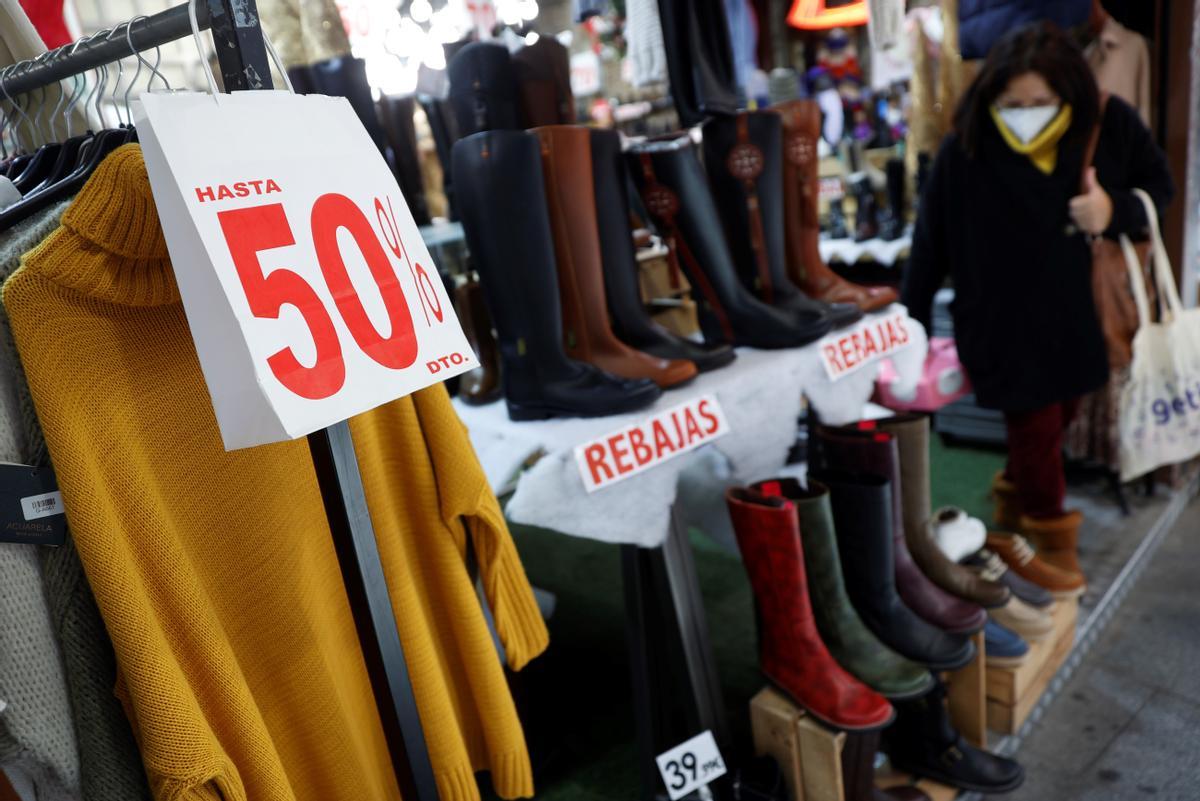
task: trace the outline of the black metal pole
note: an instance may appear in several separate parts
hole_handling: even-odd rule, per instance
[[[308,440],[335,548],[401,795],[407,801],[437,801],[439,796],[371,520],[348,422],[344,421],[309,435]],[[212,32],[226,91],[273,88],[255,0],[208,0]]]
[[[222,75],[225,91],[272,89],[270,69],[255,0],[207,0],[214,43]]]

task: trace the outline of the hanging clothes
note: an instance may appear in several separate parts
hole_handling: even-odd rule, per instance
[[[260,0],[257,4],[263,28],[270,38],[286,68],[290,69],[349,55],[351,47],[337,4],[332,0]]]
[[[756,54],[758,35],[758,23],[750,0],[724,0],[725,12],[730,35],[737,86],[741,89],[743,97],[752,97],[750,90],[751,76],[758,67]]]
[[[53,636],[38,638],[27,624],[42,617],[40,613],[22,614],[16,623],[26,628],[25,647],[18,664],[10,665],[3,657],[10,644],[0,633],[0,686],[13,686],[15,681],[29,681],[30,664],[55,665],[34,672],[42,681],[53,682],[56,693],[39,692],[32,712],[42,728],[57,727],[62,730],[56,736],[78,775],[70,794],[88,801],[139,801],[150,798],[144,770],[128,720],[112,692],[116,671],[112,647],[83,572],[71,536],[58,548],[0,545],[0,573],[4,573],[5,547],[20,548],[22,559],[38,556],[41,563],[37,583],[0,580],[0,594],[8,599],[0,604],[0,620],[8,621],[7,611],[45,607]],[[40,466],[49,464],[44,441],[4,311],[0,307],[0,460]],[[0,248],[0,281],[5,280],[18,269],[22,255],[31,250],[56,229],[69,201],[54,205],[8,231]],[[60,674],[65,680],[65,695],[58,694],[59,683],[53,677]],[[40,788],[38,798],[56,797],[50,791]],[[60,707],[65,702],[69,719],[64,725]],[[68,769],[60,765],[54,773],[67,776]],[[16,680],[7,674],[11,669],[20,672]],[[16,597],[23,585],[26,598]],[[0,721],[0,730],[12,730]],[[27,771],[27,779],[40,773]]]
[[[964,59],[976,59],[985,58],[993,45],[1006,34],[1015,29],[1036,21],[1050,20],[1066,30],[1086,22],[1091,12],[1092,0],[959,0],[959,19],[961,31],[961,52]]]
[[[636,87],[643,87],[651,84],[665,82],[668,77],[666,55],[657,0],[627,0],[626,17],[624,32],[627,45],[627,56],[631,69],[631,83]]]
[[[136,730],[154,797],[160,801],[348,801],[400,798],[306,443],[291,441],[231,452],[224,451],[182,307],[138,145],[126,145],[107,157],[62,218],[62,225],[32,253],[4,287],[3,299],[59,480],[70,528],[115,649],[120,678],[117,689]],[[534,787],[525,742],[495,646],[464,559],[469,537],[477,557],[481,580],[509,666],[517,670],[546,647],[547,633],[500,510],[443,388],[440,384],[350,420],[369,507],[441,798],[445,801],[477,801],[476,770],[489,770],[499,796],[530,797]]]
[[[1121,25],[1116,19],[1109,17],[1097,39],[1087,48],[1086,56],[1095,76],[1100,89],[1123,99],[1137,110],[1144,124],[1150,125],[1150,102],[1151,98],[1150,77],[1151,68],[1149,50],[1146,40],[1139,34]]]
[[[688,127],[698,124],[711,114],[734,114],[742,106],[737,89],[734,61],[724,9],[723,0],[658,0],[661,23],[666,50],[671,94],[682,125]]]
[[[7,66],[23,60],[31,59],[46,52],[47,48],[34,25],[18,0],[0,0],[0,66]],[[73,113],[73,124],[76,130],[84,130],[87,125],[81,109],[77,107]],[[24,135],[33,137],[33,141],[26,143],[34,147],[45,142],[34,132],[26,131]],[[70,86],[65,89],[70,92]]]
[[[0,704],[0,768],[18,777],[38,801],[79,801],[81,797],[78,745],[73,726],[66,679],[53,621],[46,599],[38,556],[39,545],[0,542]],[[22,413],[19,367],[14,359],[0,359],[0,462],[28,463],[30,448]],[[21,256],[56,228],[66,204],[60,204],[6,231],[0,247],[0,263],[13,268]]]

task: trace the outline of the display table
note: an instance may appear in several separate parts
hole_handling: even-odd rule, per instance
[[[819,249],[821,257],[826,263],[839,263],[852,265],[864,259],[869,259],[879,264],[890,267],[894,266],[901,257],[907,255],[911,249],[911,236],[907,234],[895,240],[889,241],[878,238],[857,242],[851,238],[819,240]]]
[[[655,799],[661,784],[653,757],[701,731],[711,730],[727,758],[738,752],[728,738],[722,695],[714,664],[709,633],[690,548],[685,515],[694,498],[701,498],[699,516],[727,520],[723,497],[726,487],[767,477],[782,469],[796,437],[804,399],[824,423],[846,423],[860,418],[873,389],[878,361],[833,382],[827,377],[815,343],[803,348],[769,351],[740,348],[735,363],[700,376],[689,385],[666,392],[654,406],[635,413],[601,418],[510,422],[503,401],[480,407],[454,402],[490,481],[499,494],[512,490],[505,512],[510,521],[620,545],[643,799]],[[586,489],[574,455],[575,447],[698,397],[715,395],[729,425],[730,434],[589,494]],[[910,344],[893,354],[892,361],[903,379],[917,382],[927,351],[926,332],[914,321],[909,321]],[[717,800],[732,797],[727,778],[711,786]],[[689,501],[675,504],[681,475],[687,472]]]
[[[454,401],[492,486],[499,491],[516,484],[505,510],[509,520],[595,540],[653,548],[664,544],[680,474],[686,470],[694,481],[710,480],[718,496],[729,484],[762,478],[781,468],[794,441],[804,397],[822,421],[837,425],[859,419],[873,388],[879,365],[870,365],[833,383],[826,376],[815,344],[803,348],[767,351],[742,348],[732,365],[701,375],[689,385],[666,392],[653,407],[633,413],[600,418],[512,423],[502,401],[480,407]],[[592,493],[587,493],[573,453],[574,447],[701,395],[715,395],[729,422],[731,433],[710,444]],[[915,382],[922,368],[927,348],[926,332],[912,320],[913,344],[897,352],[893,362],[902,377]],[[520,468],[537,453],[544,454],[523,473]]]

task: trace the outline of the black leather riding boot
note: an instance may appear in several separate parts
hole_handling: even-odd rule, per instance
[[[516,75],[509,52],[503,45],[489,42],[475,42],[464,47],[448,62],[449,100],[456,117],[459,135],[463,137],[480,131],[502,129],[524,129],[521,118]]]
[[[855,236],[856,242],[862,242],[879,236],[878,203],[869,177],[864,176],[854,181],[853,190],[857,202]]]
[[[950,634],[927,622],[905,605],[897,591],[893,551],[893,511],[890,482],[880,475],[823,469],[811,472],[812,478],[829,488],[840,559],[847,591],[862,620],[882,642],[897,652],[934,670],[952,670],[966,666],[975,655],[975,646],[967,637]]]
[[[790,310],[803,319],[830,318],[836,328],[862,318],[860,307],[847,303],[827,304],[808,297],[788,279],[785,261],[782,150],[782,119],[775,112],[744,112],[737,115],[711,118],[703,127],[703,152],[706,171],[742,283],[764,302]]]
[[[418,95],[417,100],[426,114],[443,174],[443,189],[449,208],[449,220],[459,220],[454,196],[452,160],[452,149],[454,144],[460,137],[454,113],[448,101],[428,95]]]
[[[421,174],[419,153],[413,117],[415,99],[411,96],[384,96],[379,101],[380,118],[394,158],[394,171],[401,190],[418,225],[427,225],[431,222],[426,202]]]
[[[310,69],[314,90],[322,94],[347,98],[355,112],[380,151],[386,154],[387,144],[383,129],[378,119],[370,85],[367,80],[365,60],[348,56],[343,56],[312,64]]]
[[[805,345],[821,337],[831,329],[832,321],[825,315],[816,317],[769,305],[755,298],[739,281],[736,267],[725,238],[719,215],[701,165],[689,140],[684,138],[668,141],[654,141],[635,146],[625,157],[648,211],[660,229],[672,239],[678,264],[693,287],[693,296],[700,309],[701,324],[706,340],[763,348],[785,348]]]
[[[688,359],[702,372],[720,367],[733,361],[736,354],[730,345],[696,343],[675,335],[653,321],[642,302],[638,280],[636,254],[632,237],[626,168],[622,155],[619,136],[614,130],[594,129],[590,134],[597,221],[599,230],[606,297],[614,332],[627,345],[665,359]]]
[[[881,224],[880,237],[887,241],[893,241],[900,238],[904,233],[906,227],[905,216],[905,194],[906,174],[903,160],[898,158],[888,159],[886,167],[888,208],[884,220]]]
[[[600,416],[631,411],[647,406],[662,394],[653,382],[643,379],[621,379],[592,366],[568,359],[563,350],[563,337],[554,244],[545,199],[540,147],[536,136],[524,132],[496,130],[478,133],[461,139],[455,146],[453,156],[458,201],[464,229],[498,337],[502,364],[502,381],[510,418],[517,420],[540,419],[558,416]]]

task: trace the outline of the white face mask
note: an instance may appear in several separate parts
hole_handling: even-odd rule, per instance
[[[1055,105],[1020,108],[997,109],[998,114],[1012,134],[1023,144],[1028,144],[1042,132],[1059,113],[1061,106]]]

